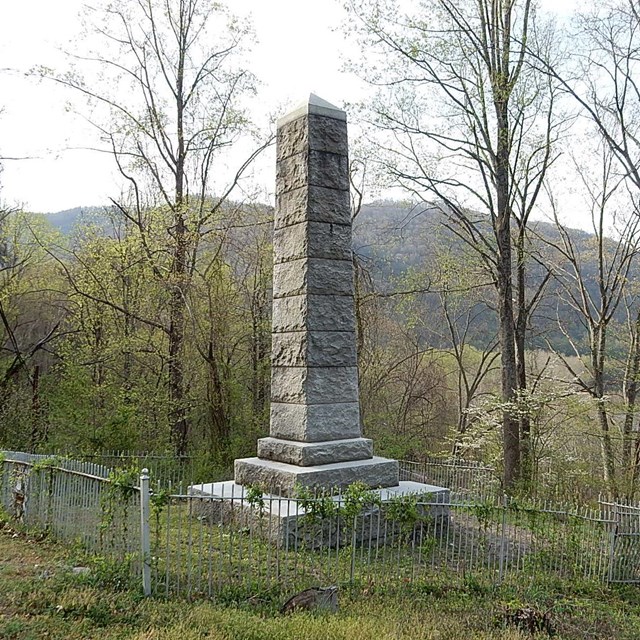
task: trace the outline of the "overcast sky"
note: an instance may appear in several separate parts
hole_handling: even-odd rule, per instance
[[[117,194],[117,182],[111,157],[77,148],[90,145],[94,135],[91,128],[65,109],[67,94],[47,84],[32,82],[19,73],[1,72],[0,108],[5,109],[0,119],[0,157],[28,159],[5,160],[1,179],[3,200],[21,204],[33,211],[48,212],[79,206],[106,203],[109,195]],[[339,0],[235,0],[228,5],[237,13],[251,13],[257,37],[251,60],[251,68],[261,81],[260,104],[266,112],[281,112],[298,103],[312,92],[340,106],[359,97],[363,91],[358,82],[340,72],[342,54],[348,46],[343,36],[335,30],[346,17]],[[80,31],[79,13],[83,0],[0,0],[0,69],[26,70],[35,65],[63,68],[66,61],[57,49],[73,47],[73,40]],[[576,0],[543,0],[542,5],[566,14],[576,5]],[[265,191],[272,190],[271,177],[265,172]]]

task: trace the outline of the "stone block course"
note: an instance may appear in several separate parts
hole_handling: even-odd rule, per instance
[[[236,459],[234,466],[236,483],[244,485],[256,484],[266,488],[271,492],[286,496],[295,496],[296,486],[321,487],[343,489],[356,482],[360,482],[372,488],[398,486],[399,466],[397,461],[376,457],[366,460],[359,460],[305,467],[256,458]]]
[[[296,189],[276,195],[276,211],[274,219],[275,230],[294,224],[306,221],[314,221],[338,224],[351,224],[350,213],[350,201],[349,192],[345,190],[338,190],[316,186],[310,186]]]
[[[330,295],[353,295],[354,286],[353,281],[353,266],[351,260],[333,260],[321,258],[305,258],[282,263],[275,264],[273,271],[273,298],[279,298],[307,294]]]
[[[346,121],[328,117],[303,115],[280,128],[277,133],[277,162],[286,158],[310,150],[321,151],[346,156],[348,155],[347,133],[347,126]]]
[[[298,118],[288,123],[284,126],[278,128],[276,136],[276,163],[284,159],[304,152],[308,150],[309,146],[308,115],[303,115]]]
[[[288,366],[293,367],[357,367],[357,361],[354,332],[338,332],[300,331],[298,332],[276,333],[272,335],[272,365],[278,367]]]
[[[347,124],[345,120],[327,117],[312,116],[308,118],[308,142],[310,150],[326,152],[340,155],[348,157],[348,145]]]
[[[331,295],[297,295],[284,298],[276,298],[273,302],[272,327],[273,333],[303,330],[303,329],[325,331],[355,331],[355,320],[354,301],[352,295],[341,296]]]
[[[271,402],[321,404],[326,403],[358,402],[358,384],[357,367],[272,367],[271,384]]]
[[[308,150],[282,159],[277,163],[276,172],[276,193],[281,194],[288,191],[312,185],[337,190],[349,190],[348,161],[347,156],[321,151]]]
[[[296,224],[276,230],[273,237],[274,257],[274,263],[282,263],[307,257],[341,260],[352,260],[351,239],[351,227],[347,225],[340,225],[331,223],[311,222],[301,222]]]
[[[311,404],[293,403],[281,403],[272,401],[270,406],[271,436],[288,440],[312,442],[357,438],[361,435],[359,407],[359,402]]]

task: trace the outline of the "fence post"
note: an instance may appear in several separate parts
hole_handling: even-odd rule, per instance
[[[499,567],[499,579],[498,584],[502,584],[504,576],[505,553],[506,541],[506,524],[507,510],[509,503],[509,498],[507,494],[503,494],[503,501],[502,518],[501,529],[500,548]]]
[[[353,589],[355,574],[356,552],[357,535],[356,531],[357,523],[357,515],[353,517],[352,527],[351,548],[350,571],[350,585]]]
[[[149,472],[146,468],[142,470],[140,477],[140,504],[141,526],[140,530],[141,534],[142,576],[143,593],[145,597],[151,595],[151,579],[150,562],[151,558],[150,541],[150,530],[149,519],[150,503],[149,480]]]
[[[611,529],[610,542],[609,567],[608,574],[608,581],[609,583],[613,582],[614,578],[615,553],[616,541],[621,518],[618,501],[617,500],[614,504],[614,514],[615,520]]]

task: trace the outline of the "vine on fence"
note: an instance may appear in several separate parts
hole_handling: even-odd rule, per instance
[[[106,487],[102,492],[100,498],[101,515],[100,530],[100,544],[104,547],[104,533],[115,525],[118,506],[121,510],[122,522],[121,536],[123,549],[127,549],[128,533],[128,516],[131,499],[135,493],[138,476],[138,469],[129,468],[125,469],[115,469],[110,472],[107,480]],[[111,539],[112,548],[115,539],[115,535]]]
[[[324,489],[320,490],[312,490],[309,486],[296,485],[294,492],[294,497],[298,504],[304,511],[304,519],[311,523],[315,523],[333,517],[338,514],[339,506],[330,492]]]
[[[52,516],[53,494],[54,483],[53,480],[54,468],[62,466],[64,460],[68,460],[68,457],[59,455],[53,455],[35,461],[32,466],[32,472],[40,474],[47,473],[46,507],[45,522],[45,531],[48,535],[52,526]]]
[[[489,530],[491,524],[495,521],[497,510],[496,506],[490,501],[485,501],[481,503],[473,505],[471,509],[485,533]]]
[[[367,508],[376,507],[380,507],[382,503],[380,496],[369,488],[369,486],[361,482],[354,482],[347,487],[342,494],[343,500],[341,511],[347,521],[354,520]]]
[[[340,546],[351,547],[351,553],[358,543],[358,519],[362,518],[363,532],[365,527],[373,527],[377,520],[386,520],[393,524],[393,535],[399,534],[399,539],[408,542],[418,526],[431,520],[432,517],[422,502],[428,500],[428,496],[414,494],[394,496],[382,501],[381,495],[362,482],[355,482],[341,491],[337,489],[330,491],[300,486],[296,487],[294,497],[298,505],[304,512],[303,522],[306,543],[315,546],[326,538]]]
[[[420,502],[428,501],[428,496],[419,496],[415,494],[395,496],[384,503],[385,516],[394,522],[398,524],[401,534],[406,537],[410,536],[418,525],[426,523],[432,519],[430,515],[426,513]]]
[[[53,469],[51,468],[55,467],[59,467],[65,458],[63,456],[56,455],[50,456],[36,460],[31,464],[32,471],[37,472]]]
[[[170,494],[168,490],[164,489],[158,489],[155,491],[151,492],[149,498],[151,507],[155,516],[159,518],[164,508],[169,502],[169,498]]]
[[[258,484],[249,484],[245,486],[245,492],[244,497],[247,503],[259,512],[259,516],[263,517],[266,507],[264,497],[265,492],[262,486]]]
[[[159,543],[161,530],[161,517],[163,512],[170,502],[170,492],[165,489],[160,489],[159,487],[155,490],[151,491],[149,497],[149,503],[154,522],[154,536],[156,548]],[[154,553],[151,559],[154,564],[156,572],[157,570],[158,572],[159,560],[157,553]]]

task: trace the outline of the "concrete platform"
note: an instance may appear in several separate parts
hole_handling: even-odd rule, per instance
[[[346,535],[350,528],[339,518],[334,516],[322,522],[308,522],[307,512],[300,502],[294,499],[267,493],[263,494],[260,501],[254,496],[252,500],[248,500],[248,488],[232,481],[199,484],[188,487],[188,494],[195,498],[191,512],[212,525],[227,524],[249,529],[251,533],[267,539],[283,549],[302,547],[313,548],[343,546],[351,541],[351,535]],[[420,502],[424,502],[423,514],[440,526],[448,524],[450,492],[446,488],[410,481],[401,481],[397,486],[371,490],[382,500],[382,507],[375,505],[363,509],[357,528],[357,542],[377,540],[382,542],[391,535],[385,524],[384,503],[405,496],[417,496]],[[339,493],[330,497],[334,502],[339,503],[344,499]]]

